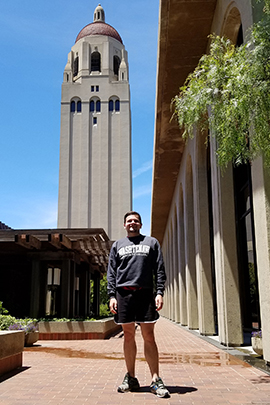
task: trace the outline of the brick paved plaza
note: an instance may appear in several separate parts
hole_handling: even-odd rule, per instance
[[[0,405],[66,404],[64,405],[83,404],[153,404],[165,402],[169,404],[213,404],[217,405],[230,404],[270,404],[270,376],[266,373],[229,354],[227,350],[223,350],[162,317],[158,322],[156,328],[157,341],[160,353],[161,375],[171,394],[171,399],[160,399],[151,394],[149,389],[150,377],[147,365],[143,358],[143,346],[139,326],[137,329],[138,357],[136,373],[141,385],[140,392],[120,394],[116,390],[125,373],[125,365],[122,353],[123,337],[121,333],[107,340],[55,341],[38,341],[36,345],[24,351],[23,369],[0,379]]]

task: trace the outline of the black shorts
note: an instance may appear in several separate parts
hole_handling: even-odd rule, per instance
[[[150,289],[126,290],[122,288],[119,288],[116,293],[117,307],[117,314],[115,314],[115,323],[120,324],[131,323],[135,322],[140,323],[152,323],[156,322],[159,317],[159,315],[156,309],[155,301],[152,290]]]

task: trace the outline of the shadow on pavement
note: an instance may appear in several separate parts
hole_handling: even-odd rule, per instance
[[[166,388],[169,390],[170,394],[183,394],[190,393],[198,390],[194,387],[174,386],[167,386],[166,384]],[[149,392],[150,394],[150,390],[149,386],[141,386],[139,390],[132,393],[144,393]]]
[[[21,367],[17,369],[16,369],[5,374],[0,377],[0,383],[1,383],[15,376],[20,373],[25,371],[29,369],[31,367]]]

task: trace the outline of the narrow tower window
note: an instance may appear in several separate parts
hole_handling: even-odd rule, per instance
[[[109,100],[109,111],[112,112],[119,112],[120,110],[120,100],[118,98],[114,97],[113,98]]]
[[[118,100],[115,100],[115,111],[118,112],[120,111],[120,100],[116,99]]]
[[[91,71],[101,71],[101,56],[99,52],[97,51],[96,51],[91,54]]]
[[[73,77],[77,76],[78,75],[79,67],[79,57],[77,56],[74,61],[73,68]]]
[[[109,100],[109,110],[111,113],[114,109],[114,104],[113,100]]]
[[[70,112],[75,112],[75,101],[72,101],[70,105]]]
[[[77,112],[81,112],[81,101],[78,101],[77,104]]]
[[[94,112],[95,110],[95,103],[92,99],[90,102],[90,112]]]
[[[90,100],[90,112],[101,112],[101,101],[96,97]]]
[[[113,60],[113,62],[114,74],[118,76],[119,68],[121,62],[119,57],[116,55],[114,55]]]

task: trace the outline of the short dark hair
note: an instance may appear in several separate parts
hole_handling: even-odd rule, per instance
[[[131,215],[135,215],[138,216],[140,223],[141,224],[142,224],[142,220],[140,214],[138,212],[134,211],[131,211],[127,212],[124,216],[124,225],[126,221],[126,218]]]

